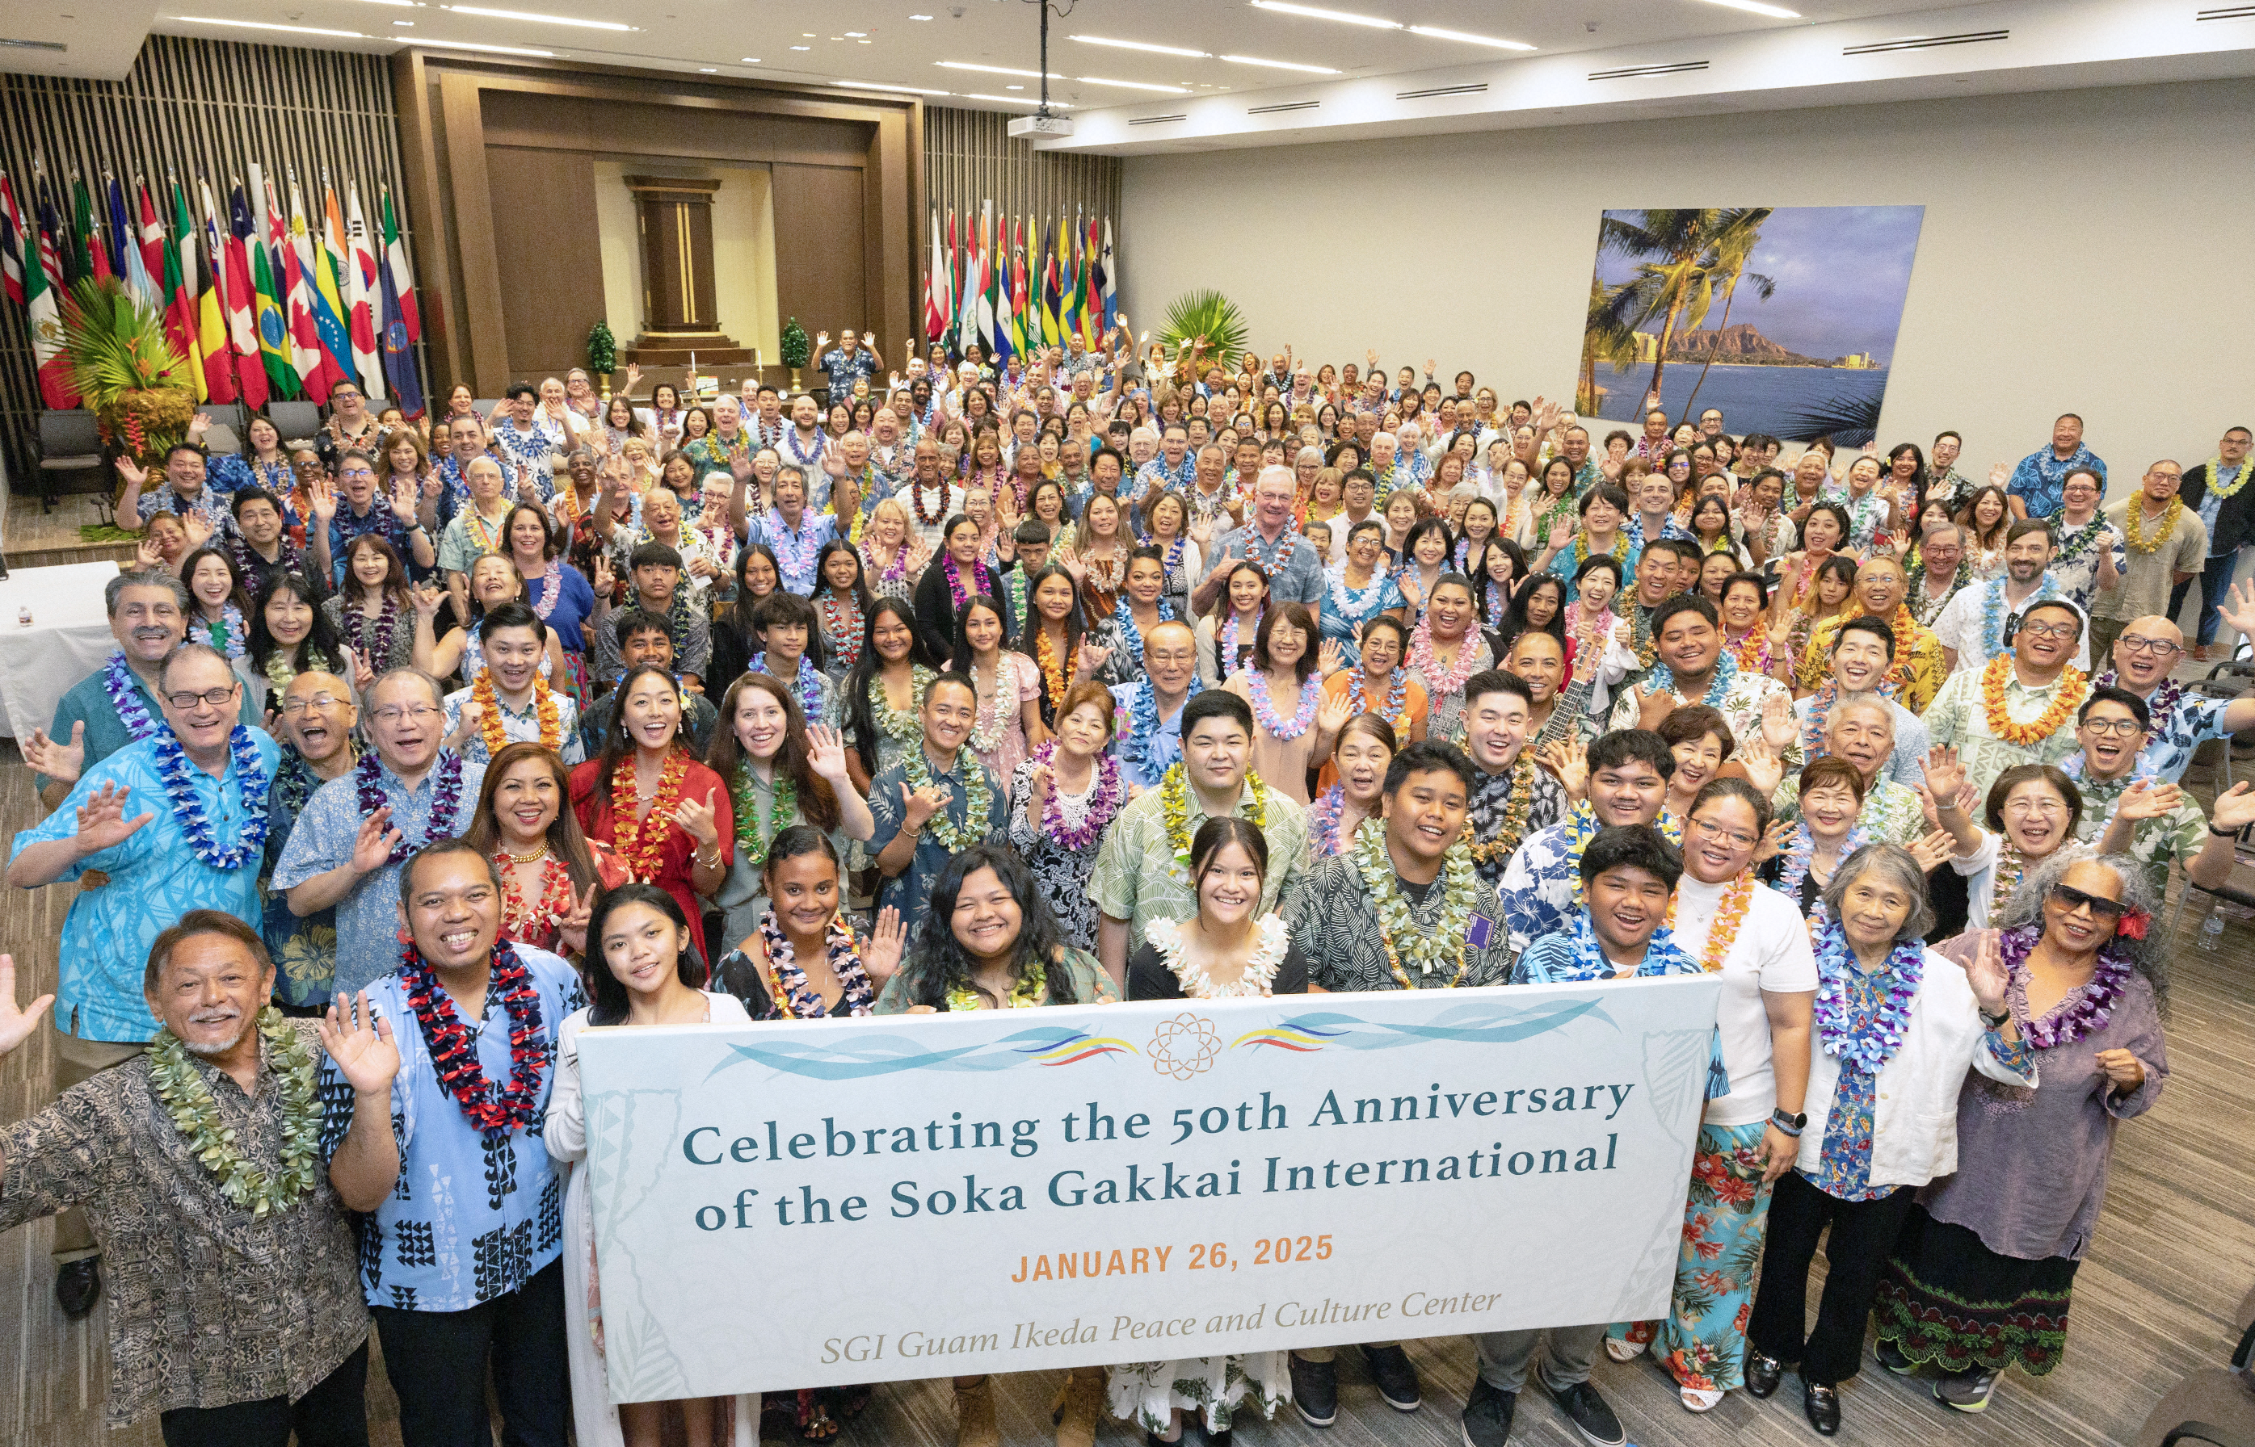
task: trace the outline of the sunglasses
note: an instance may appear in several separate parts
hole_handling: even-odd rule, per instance
[[[2051,898],[2071,912],[2078,907],[2087,907],[2096,915],[2111,919],[2119,919],[2129,907],[2125,902],[2093,895],[2062,883],[2052,886]]]

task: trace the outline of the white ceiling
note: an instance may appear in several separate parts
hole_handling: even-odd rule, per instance
[[[1379,29],[1258,8],[1247,0],[1070,0],[1051,0],[1051,96],[1079,122],[1069,148],[1127,152],[1545,124],[1775,104],[1823,104],[1991,89],[2030,89],[2255,72],[2255,18],[2196,23],[2199,8],[2234,9],[2223,0],[2029,0],[1943,11],[1900,0],[1774,0],[1799,18],[1771,18],[1712,0],[1311,0],[1322,7],[1390,20],[1403,28]],[[556,18],[478,17],[433,0],[13,0],[0,18],[0,39],[60,43],[65,50],[0,47],[0,68],[96,79],[122,79],[149,31],[381,53],[444,42],[545,52],[559,59],[798,83],[870,82],[881,88],[920,88],[931,103],[998,110],[1031,109],[1040,81],[941,63],[1038,71],[1038,11],[1031,0],[487,0],[487,6]],[[2016,15],[2013,41],[1883,57],[1840,74],[1841,37],[1859,44],[1982,24],[1988,11]],[[1686,47],[1748,63],[1587,93],[1591,68],[1680,58]],[[1368,102],[1408,84],[1444,84],[1490,79],[1491,99],[1374,109]],[[1248,119],[1241,96],[1255,90],[1264,102],[1324,99],[1301,113]],[[1527,53],[1410,33],[1408,26],[1438,27],[1533,46]],[[1074,35],[1138,41],[1203,52],[1184,58],[1089,44]],[[1333,69],[1330,77],[1230,62],[1221,56],[1247,56]],[[1164,136],[1126,121],[1175,110],[1191,116]],[[563,24],[561,18],[635,27],[618,31]],[[1099,79],[1179,88],[1171,92],[1098,84]],[[2039,29],[2054,43],[2034,49],[2022,42]]]

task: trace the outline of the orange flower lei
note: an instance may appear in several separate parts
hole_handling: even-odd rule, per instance
[[[1726,887],[1699,958],[1702,969],[1710,974],[1720,972],[1750,909],[1755,887],[1753,872],[1748,868]]]
[[[506,735],[501,708],[490,668],[480,669],[472,690],[474,700],[481,708],[479,727],[489,758],[499,753],[510,741]],[[538,724],[540,745],[552,750],[560,749],[561,739],[560,709],[547,680],[534,674],[534,711]]]
[[[1035,654],[1044,682],[1051,708],[1061,707],[1077,660],[1078,645],[1061,659],[1052,645],[1046,630],[1036,625]]]
[[[646,820],[638,815],[635,805],[639,801],[635,755],[631,752],[620,760],[612,779],[613,845],[615,854],[636,882],[654,883],[661,867],[664,841],[681,798],[681,788],[689,766],[689,756],[677,747],[669,752]]]
[[[2061,672],[2051,704],[2032,723],[2015,723],[2006,711],[2006,686],[2013,667],[2013,658],[2006,653],[1991,660],[1983,669],[1980,687],[1987,725],[1993,737],[2018,747],[2033,747],[2055,734],[2078,709],[2088,691],[2088,681],[2083,673],[2070,664]]]

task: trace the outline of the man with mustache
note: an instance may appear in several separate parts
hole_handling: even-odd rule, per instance
[[[77,1086],[40,1114],[0,1129],[0,1232],[50,1213],[85,1209],[114,1260],[105,1421],[117,1429],[160,1413],[164,1440],[248,1447],[303,1447],[364,1447],[368,1314],[360,1295],[353,1225],[308,1147],[323,1114],[316,1043],[334,1059],[346,1093],[386,1094],[398,1060],[385,1026],[287,1020],[268,1006],[275,971],[251,926],[227,911],[198,909],[157,935],[136,974],[142,1009],[163,1025],[149,1054]],[[28,1040],[52,995],[18,1009],[12,958],[0,954],[0,1058]]]
[[[7,874],[9,885],[27,890],[66,880],[82,882],[60,932],[54,1079],[57,1094],[142,1053],[158,1023],[141,989],[142,972],[155,939],[190,910],[212,908],[248,920],[259,918],[258,875],[278,748],[269,736],[240,722],[243,687],[224,656],[202,644],[176,650],[156,673],[163,725],[87,770],[53,815],[15,837]],[[90,1311],[100,1291],[95,1244],[83,1217],[72,1212],[58,1222],[53,1250],[60,1268],[57,1297],[74,1319]]]

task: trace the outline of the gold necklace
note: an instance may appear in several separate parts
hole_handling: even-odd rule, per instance
[[[506,850],[497,850],[497,857],[508,864],[514,866],[534,863],[546,857],[550,849],[549,843],[544,839],[538,848],[531,852],[521,855],[513,854]]]

